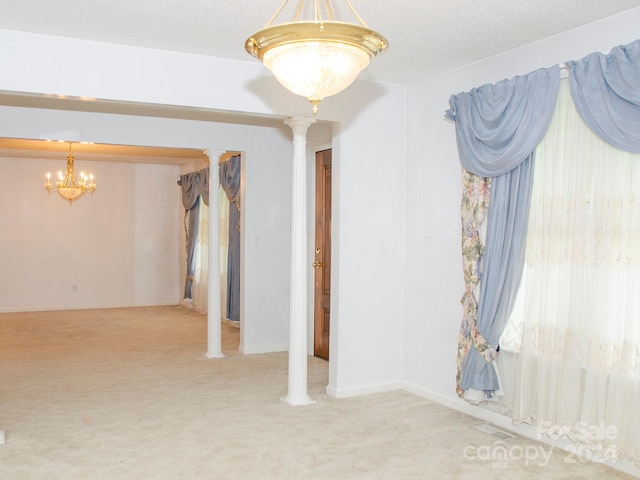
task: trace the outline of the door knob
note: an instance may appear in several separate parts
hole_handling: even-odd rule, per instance
[[[322,267],[323,265],[324,264],[320,261],[317,261],[313,263],[313,267],[316,268]]]

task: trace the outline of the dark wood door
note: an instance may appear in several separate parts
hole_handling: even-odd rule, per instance
[[[314,355],[329,360],[330,308],[331,247],[331,149],[321,151],[316,153],[316,204],[315,231],[314,290]]]

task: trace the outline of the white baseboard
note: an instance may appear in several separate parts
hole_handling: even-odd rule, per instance
[[[498,426],[508,428],[500,423],[504,419],[510,424],[509,418],[496,412],[492,412],[479,406],[471,404],[457,397],[454,398],[445,396],[428,390],[409,382],[403,382],[401,388],[409,392],[465,414],[491,422]],[[493,414],[502,417],[494,419]]]
[[[14,313],[33,312],[56,311],[79,310],[107,309],[118,308],[154,307],[165,306],[179,306],[179,302],[164,302],[139,304],[119,305],[84,305],[80,306],[76,305],[70,306],[54,306],[26,307],[0,307],[0,313]]]
[[[380,393],[403,389],[403,383],[399,382],[391,382],[387,383],[375,384],[356,386],[337,388],[331,385],[326,386],[326,392],[330,397],[337,398],[346,398],[371,394]]]
[[[247,355],[273,353],[287,352],[289,348],[289,344],[285,345],[258,345],[246,347],[241,345],[238,350],[240,354]]]

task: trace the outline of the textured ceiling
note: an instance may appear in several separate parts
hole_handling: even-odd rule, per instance
[[[595,21],[640,6],[640,0],[402,0],[394,2],[374,0],[350,0],[353,6],[370,27],[384,35],[390,43],[389,51],[373,62],[361,76],[373,80],[408,84]],[[244,51],[244,41],[249,35],[263,28],[281,4],[279,0],[0,0],[0,29],[14,30],[257,62]],[[115,158],[125,161],[182,164],[202,156],[202,151],[141,149],[100,145],[78,146],[77,154],[88,160]],[[9,139],[0,139],[0,156],[26,157],[43,156],[48,149],[52,158],[63,157],[62,146],[53,142],[18,143]],[[331,0],[335,20],[357,23],[342,0]],[[298,0],[291,0],[273,24],[292,20]],[[0,105],[28,105],[29,99],[0,95]],[[225,121],[263,125],[271,120],[261,118],[250,119],[227,116]],[[127,106],[106,104],[101,107],[106,113],[115,108],[121,113]],[[211,113],[190,111],[190,118],[197,114],[211,120]],[[145,111],[151,115],[167,115],[167,112]],[[303,11],[303,19],[310,19],[310,12]],[[75,109],[68,101],[63,108]],[[181,112],[169,112],[170,116],[180,116]],[[304,11],[314,3],[307,0]]]
[[[373,62],[363,76],[370,79],[406,84],[557,34],[640,5],[640,0],[452,0],[443,1],[407,0],[381,2],[377,0],[351,0],[352,4],[369,26],[386,36],[390,44],[389,51]],[[4,29],[47,34],[250,61],[255,61],[244,50],[244,40],[255,31],[261,29],[282,3],[278,0],[0,0],[0,28]],[[335,19],[355,23],[343,0],[332,0]],[[274,23],[291,21],[298,0],[291,0]],[[308,0],[305,5],[314,3]]]

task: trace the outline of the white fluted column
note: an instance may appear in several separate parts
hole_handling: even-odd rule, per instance
[[[220,253],[219,224],[219,160],[223,150],[215,150],[208,152],[210,162],[209,185],[209,265],[208,298],[207,349],[206,357],[210,359],[224,357],[221,343],[221,318]]]
[[[307,395],[307,271],[306,251],[307,229],[306,154],[306,135],[308,127],[315,122],[315,118],[301,117],[291,117],[284,122],[293,130],[292,232],[291,241],[291,273],[290,316],[288,385],[288,394],[283,400],[292,406],[311,404],[316,402]]]

